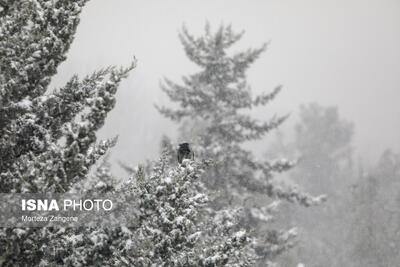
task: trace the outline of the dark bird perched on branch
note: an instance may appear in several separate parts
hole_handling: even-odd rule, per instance
[[[181,143],[183,144],[179,144],[178,153],[177,152],[178,162],[181,164],[184,158],[185,159],[189,159],[194,160],[194,153],[190,148],[189,143]]]

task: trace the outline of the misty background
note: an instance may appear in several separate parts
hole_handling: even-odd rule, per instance
[[[154,107],[154,103],[168,104],[168,100],[158,87],[163,76],[178,81],[182,75],[191,73],[197,69],[186,58],[178,38],[178,32],[184,22],[193,34],[201,33],[207,20],[216,28],[220,23],[231,24],[237,30],[246,30],[243,39],[233,50],[259,46],[269,41],[268,49],[248,72],[248,80],[254,93],[272,90],[276,85],[283,84],[283,90],[266,110],[259,110],[256,115],[261,118],[268,118],[273,115],[291,113],[290,117],[279,129],[290,134],[296,119],[299,105],[314,102],[327,106],[334,105],[338,107],[340,115],[355,124],[354,147],[356,156],[366,163],[375,161],[386,148],[391,148],[395,151],[400,151],[400,49],[400,2],[394,0],[352,1],[322,1],[318,0],[290,1],[286,0],[272,1],[253,0],[249,1],[167,1],[98,0],[89,2],[83,12],[75,40],[53,83],[53,87],[60,87],[75,73],[81,77],[99,68],[110,65],[128,65],[134,56],[138,59],[138,66],[120,88],[115,109],[111,112],[102,131],[102,138],[119,135],[118,145],[112,150],[112,160],[130,160],[130,164],[137,164],[144,158],[153,158],[158,155],[160,138],[164,133],[174,136],[177,126],[159,114]],[[265,153],[266,146],[249,144],[259,156]],[[273,134],[265,139],[270,140]]]

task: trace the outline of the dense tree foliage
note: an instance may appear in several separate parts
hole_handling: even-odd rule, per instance
[[[54,266],[58,265],[73,266],[211,266],[252,266],[256,258],[251,239],[245,230],[238,227],[237,221],[239,210],[224,210],[217,212],[207,209],[209,195],[200,180],[200,175],[209,164],[208,162],[196,162],[185,160],[182,165],[169,166],[167,153],[163,153],[159,161],[155,162],[153,169],[148,176],[140,166],[121,188],[113,191],[123,201],[128,199],[133,207],[133,213],[125,215],[133,218],[128,225],[122,225],[118,222],[110,227],[67,228],[52,235],[46,244],[45,255],[40,262],[41,266]],[[52,252],[55,247],[57,252]]]
[[[103,125],[108,112],[114,107],[117,88],[121,81],[135,65],[122,69],[111,67],[95,72],[81,79],[74,75],[63,87],[53,90],[49,88],[50,80],[57,72],[57,68],[66,58],[66,54],[73,40],[79,20],[79,15],[86,1],[71,1],[63,0],[57,1],[37,0],[23,1],[2,1],[2,13],[0,19],[0,185],[1,193],[28,193],[50,192],[63,193],[69,191],[74,184],[86,178],[90,169],[103,154],[114,144],[116,140],[98,141],[95,134]],[[0,236],[5,266],[18,266],[37,265],[45,258],[49,241],[60,234],[59,230],[51,228],[33,228],[31,229],[1,229]]]
[[[206,208],[209,201],[209,194],[200,180],[200,176],[209,163],[205,162],[199,163],[184,159],[182,166],[172,167],[168,165],[169,157],[164,153],[159,162],[155,164],[152,174],[148,176],[140,168],[136,173],[135,177],[128,182],[128,188],[138,199],[138,222],[132,229],[132,245],[126,251],[125,261],[134,266],[251,266],[255,259],[255,254],[251,247],[251,240],[245,230],[238,229],[236,221],[238,211],[226,210],[215,212]]]
[[[86,177],[91,166],[114,144],[114,140],[97,142],[96,133],[103,125],[107,114],[115,105],[115,93],[120,82],[135,65],[124,69],[106,68],[80,79],[76,76],[72,77],[63,88],[52,90],[48,88],[52,77],[56,74],[57,67],[63,61],[73,39],[79,20],[79,14],[86,1],[46,1],[9,1],[7,13],[0,18],[0,117],[0,180],[2,192],[38,192],[42,191],[65,192],[76,182]]]

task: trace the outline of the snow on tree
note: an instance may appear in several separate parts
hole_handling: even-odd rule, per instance
[[[90,180],[88,184],[84,185],[83,190],[87,192],[105,193],[114,191],[120,182],[111,172],[111,165],[109,161],[109,153],[104,158],[100,165],[96,169],[92,176],[89,178]]]
[[[80,10],[86,1],[41,1],[17,1],[9,3],[7,14],[0,18],[0,91],[1,105],[0,146],[0,180],[2,192],[38,192],[43,191],[66,192],[72,184],[84,178],[93,164],[114,144],[114,140],[97,142],[96,131],[102,127],[107,114],[115,106],[115,93],[120,82],[134,66],[124,69],[107,68],[96,72],[80,80],[76,75],[63,87],[53,92],[48,91],[48,86],[59,64],[65,60],[65,55],[72,41],[79,19]]]
[[[253,266],[256,256],[252,247],[252,240],[245,230],[239,228],[237,222],[239,210],[223,210],[216,212],[207,208],[209,200],[208,194],[199,178],[210,162],[195,162],[187,160],[181,165],[173,167],[168,164],[169,157],[166,151],[155,165],[153,170],[148,176],[142,168],[138,168],[134,175],[119,189],[115,191],[122,199],[126,196],[133,196],[135,200],[135,213],[127,215],[134,218],[134,224],[108,228],[64,229],[69,234],[62,233],[61,237],[50,240],[48,246],[59,248],[55,256],[50,254],[41,262],[42,266],[55,265],[78,266]]]
[[[129,71],[134,68],[134,64],[126,68],[117,69],[113,67],[106,68],[80,79],[75,75],[61,88],[54,90],[48,88],[52,77],[57,73],[57,68],[66,58],[66,54],[73,40],[79,20],[79,14],[87,1],[83,0],[72,1],[68,0],[21,0],[21,1],[1,1],[0,34],[0,186],[2,193],[28,193],[51,192],[61,193],[68,192],[72,185],[86,178],[91,168],[102,155],[115,143],[114,139],[103,141],[97,141],[96,133],[103,125],[108,112],[114,107],[116,91],[122,79],[126,77]],[[60,234],[59,230],[52,228],[35,228],[19,229],[3,228],[0,232],[0,242],[3,246],[2,255],[4,266],[18,266],[37,265],[45,255],[44,251],[50,239]]]
[[[295,231],[276,231],[271,229],[265,230],[265,223],[271,219],[270,209],[267,207],[268,199],[282,199],[308,206],[321,202],[322,198],[315,198],[301,192],[294,187],[290,188],[278,186],[273,180],[273,174],[282,172],[291,168],[294,164],[286,159],[264,162],[257,161],[252,153],[241,146],[245,142],[259,140],[282,123],[287,116],[273,117],[266,121],[260,121],[251,117],[247,112],[253,108],[266,106],[280,92],[280,85],[269,93],[262,94],[254,97],[246,80],[246,71],[258,58],[267,46],[235,53],[230,53],[229,49],[241,39],[243,33],[234,33],[230,26],[221,26],[214,34],[207,23],[204,35],[196,38],[184,27],[179,36],[187,57],[200,68],[199,72],[187,76],[183,76],[182,83],[176,83],[166,78],[160,87],[167,94],[171,101],[177,103],[176,108],[164,107],[157,107],[161,114],[174,121],[180,123],[184,133],[188,133],[196,147],[196,158],[210,158],[216,160],[216,165],[202,177],[208,190],[217,191],[219,196],[213,203],[216,209],[232,205],[245,205],[247,213],[245,225],[256,228],[255,234],[264,236],[259,243],[259,254],[264,257],[264,261],[269,261],[288,247]]]
[[[165,152],[155,166],[151,175],[145,175],[143,171],[139,171],[136,176],[128,182],[129,191],[138,198],[138,221],[136,226],[129,228],[129,234],[135,238],[131,238],[132,243],[119,252],[121,256],[116,262],[118,266],[122,264],[129,266],[252,266],[255,255],[251,248],[251,240],[245,230],[237,229],[235,222],[237,211],[227,210],[217,212],[206,210],[209,199],[207,191],[200,180],[201,175],[207,167],[208,162],[195,162],[188,160],[184,160],[183,164],[172,168],[168,164],[169,158],[168,153]]]

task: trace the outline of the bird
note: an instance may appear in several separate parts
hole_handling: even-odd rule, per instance
[[[181,164],[183,161],[183,159],[187,159],[194,160],[194,153],[191,149],[189,145],[189,143],[180,143],[179,146],[177,154],[177,158],[179,163]]]

